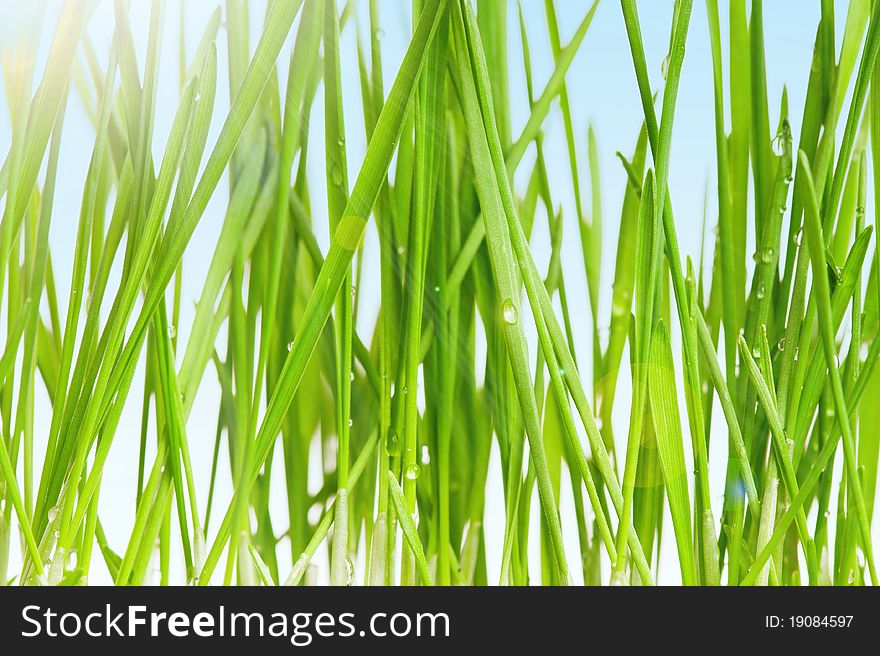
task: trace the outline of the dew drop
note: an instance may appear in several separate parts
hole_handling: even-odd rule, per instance
[[[294,343],[293,341],[289,341],[287,344],[287,350],[288,352],[292,351],[292,350]]]
[[[667,79],[670,63],[671,53],[668,53],[664,59],[661,64],[661,73],[664,80]]]
[[[757,297],[759,300],[764,299],[766,294],[765,290],[765,286],[763,282],[760,282],[757,291]]]
[[[784,337],[779,340],[777,344],[777,348],[780,352],[785,350],[786,338]]]
[[[49,510],[47,514],[48,520],[50,523],[54,521],[57,516],[58,512],[58,507],[54,506],[49,509]]]
[[[397,247],[397,253],[400,255],[404,255],[405,251],[405,247],[401,245]]]
[[[772,263],[773,259],[775,255],[775,249],[772,247],[768,247],[763,249],[761,257],[764,263]]]
[[[354,382],[355,380],[355,373],[353,372],[351,372],[349,377],[351,382]]]
[[[389,455],[389,456],[396,457],[400,454],[400,442],[398,436],[396,432],[390,432],[387,437],[386,442],[386,449]]]
[[[177,333],[176,328],[173,324],[168,326],[168,333],[170,338],[173,339],[175,338]]]
[[[792,183],[794,179],[792,175],[788,174],[784,179],[785,184],[789,185],[790,184]]]
[[[502,315],[505,323],[512,325],[517,323],[518,318],[518,313],[515,303],[510,299],[505,299],[502,304]]]
[[[345,567],[345,582],[346,586],[352,586],[354,579],[354,565],[352,560],[350,556],[346,556]]]
[[[420,466],[416,463],[412,463],[407,466],[405,472],[405,477],[409,480],[414,481],[419,477],[420,473]]]
[[[342,185],[343,181],[342,173],[340,167],[335,164],[331,168],[331,180],[333,184],[338,187]]]
[[[423,445],[421,452],[421,463],[424,465],[428,465],[430,462],[430,453],[428,445]]]
[[[382,41],[384,39],[385,35],[385,34],[384,30],[380,28],[376,32],[376,38],[378,41]]]
[[[779,132],[773,140],[772,147],[774,154],[778,156],[782,156],[784,152],[785,143],[785,139],[783,133]]]
[[[348,426],[350,429],[353,425],[353,419],[349,418],[348,422]]]

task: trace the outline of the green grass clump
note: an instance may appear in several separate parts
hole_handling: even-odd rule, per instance
[[[113,39],[93,45],[89,30],[95,3],[70,0],[63,5],[51,44],[40,46],[43,15],[23,26],[18,48],[3,51],[10,147],[0,170],[0,298],[4,328],[0,361],[0,581],[76,586],[104,569],[119,586],[158,583],[296,585],[314,580],[314,558],[325,553],[332,585],[639,584],[678,579],[685,585],[877,584],[871,522],[877,485],[880,373],[880,261],[868,205],[880,206],[880,94],[873,83],[880,43],[880,3],[851,0],[841,42],[835,42],[835,3],[823,1],[804,106],[796,116],[784,90],[767,89],[762,2],[705,0],[708,25],[696,25],[692,0],[676,0],[660,86],[652,86],[636,1],[619,1],[643,116],[631,155],[617,154],[628,179],[616,222],[603,204],[597,134],[577,131],[567,73],[589,34],[599,2],[588,6],[564,43],[554,0],[544,0],[545,25],[528,25],[522,7],[493,0],[412,0],[412,33],[390,86],[383,77],[383,19],[378,0],[273,0],[261,15],[244,0],[227,0],[209,19],[194,50],[185,41],[182,1],[178,59],[179,99],[171,117],[158,104],[166,5],[153,0],[142,35],[123,1],[112,3]],[[718,224],[705,254],[681,253],[673,194],[669,186],[678,95],[690,32],[707,29],[712,66],[718,211],[701,228]],[[72,244],[50,244],[51,223],[69,219],[55,203],[66,115],[75,102],[84,108],[94,132]],[[201,226],[219,202],[224,216],[189,322],[182,280]],[[107,511],[107,466],[131,437],[125,410],[141,414],[128,465],[135,504],[126,518]],[[544,129],[550,117],[562,118],[566,179],[550,179]],[[550,45],[553,66],[542,88],[534,80],[530,33],[541,28]],[[579,256],[563,257],[565,222],[559,200],[572,192]],[[344,84],[341,39],[356,35],[358,85]],[[514,126],[510,77],[524,75],[528,119]],[[351,154],[352,105],[367,145],[362,159]],[[572,329],[588,310],[588,344],[579,344]],[[53,254],[71,263],[69,279],[57,280]],[[782,91],[780,117],[770,117],[768,97]],[[586,280],[584,299],[569,293],[573,275]],[[613,259],[603,253],[603,233],[618,237]],[[366,257],[365,239],[379,244],[376,267]],[[317,142],[308,124],[317,118],[324,129]],[[196,400],[216,398],[210,417]],[[309,162],[323,164],[320,186]],[[627,429],[611,420],[623,408]]]

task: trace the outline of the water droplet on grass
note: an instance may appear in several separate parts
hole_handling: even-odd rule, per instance
[[[774,154],[778,156],[782,156],[784,152],[785,146],[785,138],[783,132],[779,132],[775,137],[772,142],[772,147]]]
[[[397,433],[393,432],[390,432],[386,440],[386,450],[390,456],[395,457],[399,455],[400,451],[400,442]]]
[[[343,178],[341,170],[338,165],[334,164],[331,168],[331,181],[336,187],[341,186],[343,182]]]
[[[518,313],[515,303],[510,299],[505,299],[502,304],[502,316],[505,322],[506,323],[512,325],[516,324],[518,319]]]
[[[420,467],[417,463],[412,463],[406,467],[405,473],[405,477],[409,480],[414,481],[419,477],[420,473]]]
[[[346,586],[352,586],[354,579],[354,565],[352,560],[350,556],[346,556],[345,571],[345,582]]]

